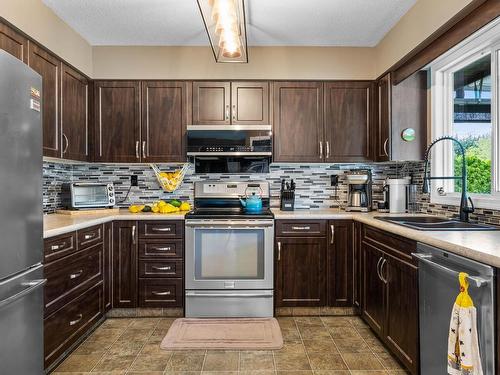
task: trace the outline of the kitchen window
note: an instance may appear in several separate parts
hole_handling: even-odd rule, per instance
[[[494,22],[436,60],[429,67],[431,72],[432,124],[431,134],[433,140],[446,135],[450,135],[458,139],[464,147],[468,175],[467,190],[477,207],[500,209],[500,123],[499,119],[500,105],[499,84],[500,58],[500,22]],[[450,142],[441,142],[435,146],[431,156],[431,168],[433,176],[460,176],[462,160],[457,145]],[[431,203],[459,205],[461,186],[461,180],[432,180],[431,191]]]

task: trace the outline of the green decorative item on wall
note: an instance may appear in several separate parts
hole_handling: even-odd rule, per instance
[[[401,134],[401,137],[404,141],[409,142],[414,141],[416,137],[416,134],[415,129],[411,128],[407,128],[403,130]]]

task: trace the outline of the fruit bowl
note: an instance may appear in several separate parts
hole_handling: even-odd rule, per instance
[[[187,171],[189,167],[189,163],[185,163],[182,168],[177,170],[174,172],[163,172],[159,169],[157,165],[153,164],[149,164],[155,173],[157,179],[160,185],[164,191],[171,193],[177,190],[181,185]]]

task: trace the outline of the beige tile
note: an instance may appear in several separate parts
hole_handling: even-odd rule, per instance
[[[90,354],[86,355],[72,354],[60,365],[56,369],[57,372],[90,372],[94,366],[98,363],[102,356],[102,354]]]
[[[129,327],[129,328],[146,329],[151,329],[155,328],[160,320],[159,318],[136,318],[138,319],[133,319]]]
[[[202,371],[201,375],[238,375],[238,371]]]
[[[348,370],[315,370],[314,373],[314,375],[349,375],[352,373]]]
[[[103,337],[112,337],[116,339],[117,338],[127,329],[125,328],[109,328],[103,327],[101,326],[94,331],[90,337],[96,338]]]
[[[168,370],[164,372],[164,375],[200,375],[201,373],[201,371],[172,371]]]
[[[106,328],[126,328],[130,325],[133,320],[129,318],[110,318],[105,320],[101,326],[101,327]]]
[[[109,348],[112,344],[113,343],[107,342],[102,342],[90,340],[87,340],[81,344],[75,351],[74,354],[80,354],[84,355],[93,354],[100,354],[98,353],[104,354]]]
[[[138,355],[130,368],[131,371],[163,371],[165,370],[170,359],[171,355],[162,356],[160,355]]]
[[[244,370],[246,371],[239,371],[239,375],[275,375],[275,371],[271,370],[254,370],[248,371]]]
[[[160,348],[160,343],[158,342],[152,342],[148,341],[143,345],[141,350],[139,354],[142,355],[169,355],[173,353],[173,351],[164,350]]]
[[[343,353],[342,356],[350,370],[383,370],[384,368],[381,363],[375,355],[371,353]]]
[[[373,331],[369,328],[356,327],[356,329],[360,336],[366,339],[368,339],[375,338],[375,335]]]
[[[292,308],[292,315],[300,317],[305,316],[319,316],[320,311],[319,307],[296,307]]]
[[[320,326],[299,326],[300,335],[303,340],[318,339],[326,338],[330,338],[330,335],[327,328],[322,325]]]
[[[239,352],[227,352],[223,353],[217,352],[207,352],[205,360],[202,371],[238,371],[239,361]]]
[[[348,317],[349,320],[354,327],[368,328],[369,326],[361,317],[357,316]]]
[[[298,326],[306,326],[304,325],[313,326],[323,326],[323,322],[319,316],[306,316],[302,317],[295,317],[294,319]]]
[[[146,341],[152,333],[152,329],[129,328],[119,337],[118,341]]]
[[[177,318],[164,318],[160,319],[157,325],[157,328],[169,328],[173,323],[176,319]]]
[[[371,370],[354,370],[356,371],[351,371],[351,374],[354,375],[385,375],[389,374],[385,371],[381,370],[369,371]]]
[[[139,354],[142,348],[143,344],[142,342],[134,341],[118,341],[112,345],[109,349],[108,354],[112,355],[123,356],[130,356]]]
[[[326,326],[331,327],[351,327],[351,320],[346,317],[328,316],[330,317],[321,317],[321,319]]]
[[[277,320],[279,324],[281,329],[296,329],[296,325],[295,321],[293,317],[278,317]]]
[[[268,370],[274,370],[274,360],[272,352],[261,352],[263,353],[255,352],[240,352],[240,371],[245,371]]]
[[[281,370],[276,372],[279,375],[313,375],[313,372],[310,370]]]
[[[302,342],[295,342],[291,343],[289,342],[285,342],[282,348],[273,352],[276,354],[305,354],[305,348]]]
[[[168,362],[166,370],[169,371],[201,371],[205,355],[195,355],[182,352],[174,352],[171,357],[169,362]]]
[[[107,354],[101,359],[95,367],[93,371],[96,372],[101,371],[99,372],[108,371],[126,371],[130,366],[133,362],[136,356],[132,355],[125,356],[113,355],[109,355]]]
[[[281,331],[284,342],[301,342],[301,338],[298,329],[294,328],[292,329],[282,329]]]
[[[160,308],[137,308],[137,317],[145,318],[148,317],[161,317],[165,315],[164,309]]]
[[[329,327],[329,332],[332,338],[335,339],[345,339],[349,338],[354,339],[361,339],[361,337],[357,330],[352,327]]]
[[[349,338],[347,339],[334,339],[335,344],[338,349],[341,353],[354,353],[367,352],[371,352],[371,348],[367,345],[365,341],[360,338],[356,339]]]
[[[277,370],[310,370],[311,368],[306,354],[292,353],[275,353],[274,357]]]
[[[347,367],[342,358],[340,354],[318,353],[309,353],[309,359],[311,366],[312,370],[347,370]]]
[[[323,340],[303,340],[304,346],[307,352],[310,353],[329,353],[334,354],[338,353],[338,351],[332,339],[325,339]]]
[[[384,345],[379,339],[375,338],[371,338],[369,339],[365,339],[365,341],[373,352],[378,353],[388,353],[387,349]]]
[[[410,373],[404,370],[387,370],[386,373],[390,375],[410,375]]]
[[[382,363],[383,365],[386,369],[397,370],[403,369],[403,366],[399,363],[397,359],[390,354],[388,353],[376,353],[376,355]]]
[[[162,371],[129,371],[125,374],[130,375],[162,375],[165,373]]]

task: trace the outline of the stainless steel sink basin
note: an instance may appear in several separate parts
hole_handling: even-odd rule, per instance
[[[425,231],[492,231],[500,230],[500,227],[490,225],[465,222],[442,217],[424,216],[402,216],[398,217],[388,216],[377,216],[376,219],[407,227],[413,229]]]

